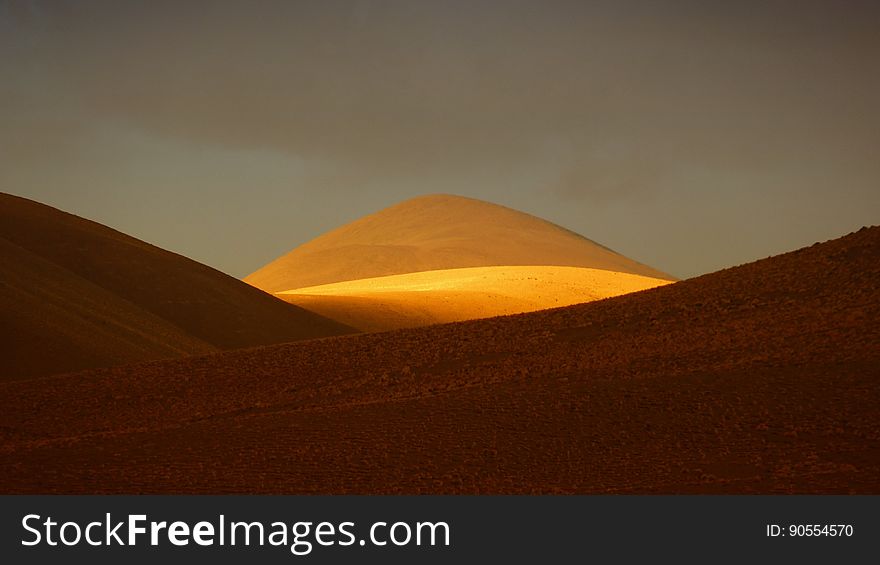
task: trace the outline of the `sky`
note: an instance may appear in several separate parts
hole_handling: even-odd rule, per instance
[[[326,231],[400,201],[428,193],[459,194],[506,205],[558,223],[637,260],[683,278],[762,258],[842,235],[880,221],[880,3],[868,0],[492,1],[252,1],[0,0],[0,190],[37,200],[102,223],[240,277]]]

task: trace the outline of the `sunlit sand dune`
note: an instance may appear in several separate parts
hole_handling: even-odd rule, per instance
[[[424,196],[405,201],[359,219],[318,237],[296,248],[245,278],[246,282],[271,293],[324,284],[408,273],[470,267],[521,265],[539,266],[554,265],[593,268],[672,280],[674,277],[633,260],[578,234],[540,218],[502,206],[466,197],[439,194]]]
[[[276,293],[284,300],[363,331],[379,331],[527,312],[591,301],[669,284],[669,280],[589,268],[550,266],[495,266],[440,270],[364,279],[302,288]]]

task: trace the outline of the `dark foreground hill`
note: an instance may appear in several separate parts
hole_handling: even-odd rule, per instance
[[[0,380],[18,379],[104,366],[347,333],[349,328],[288,304],[216,270],[176,254],[161,249],[107,227],[26,199],[0,192]]]
[[[705,493],[880,492],[880,228],[870,228],[824,244],[644,292],[556,310],[385,333],[336,338],[86,372],[31,381],[0,384],[0,474],[3,492],[480,493]]]

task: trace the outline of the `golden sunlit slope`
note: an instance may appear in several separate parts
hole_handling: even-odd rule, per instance
[[[245,281],[270,293],[343,281],[425,271],[470,267],[517,265],[550,265],[594,268],[665,279],[673,277],[625,257],[582,236],[539,218],[505,207],[469,198],[449,195],[431,195],[408,200],[352,222],[302,245],[248,276]]]
[[[282,299],[327,317],[364,331],[379,331],[520,313],[586,302],[669,284],[667,280],[589,268],[548,266],[499,266],[439,270],[356,280],[291,290],[276,294]]]
[[[284,302],[216,270],[103,226],[30,200],[0,193],[0,287],[0,324],[3,334],[0,356],[0,380],[23,378],[100,366],[347,333],[350,328]]]

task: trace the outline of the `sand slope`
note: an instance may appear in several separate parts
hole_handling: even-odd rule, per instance
[[[880,228],[870,228],[827,243],[671,285],[591,303],[500,318],[286,344],[0,385],[0,488],[3,492],[518,493],[880,493]]]
[[[0,323],[4,338],[0,347],[0,380],[36,376],[107,365],[346,333],[351,329],[274,298],[238,280],[186,258],[161,249],[101,225],[23,198],[0,193],[0,286]]]
[[[439,270],[356,280],[285,291],[275,295],[291,303],[364,331],[380,331],[520,313],[581,303],[669,284],[667,280],[589,268],[546,266],[498,266]]]
[[[431,195],[408,200],[352,222],[300,246],[245,278],[247,282],[270,293],[343,281],[425,271],[470,267],[516,265],[548,265],[587,267],[668,279],[673,277],[625,257],[582,236],[539,218],[501,206],[469,198],[449,195]]]
[[[36,376],[113,364],[132,363],[146,359],[215,352],[218,348],[191,336],[172,324],[101,288],[0,238],[0,275],[3,291],[0,295],[0,307],[3,338],[0,342],[0,355],[4,378]]]

